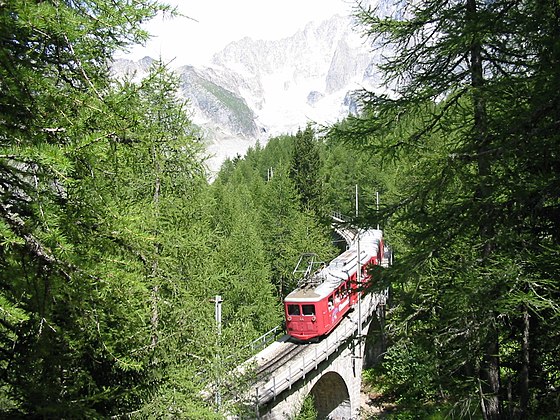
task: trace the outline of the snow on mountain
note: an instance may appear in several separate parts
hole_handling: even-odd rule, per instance
[[[239,88],[239,92],[247,101],[257,116],[257,122],[268,135],[274,135],[293,132],[310,121],[322,124],[332,123],[348,114],[348,108],[344,103],[344,99],[349,91],[372,85],[366,76],[366,71],[371,62],[371,55],[363,41],[353,29],[353,21],[348,17],[334,16],[330,19],[319,23],[312,22],[289,38],[273,41],[254,40],[247,38],[231,43],[213,57],[212,67],[225,68],[250,82]]]
[[[378,59],[357,32],[352,18],[337,15],[322,22],[312,22],[289,38],[268,41],[245,38],[231,43],[214,55],[211,63],[205,69],[186,66],[175,69],[181,80],[181,94],[191,102],[193,122],[202,127],[204,136],[208,142],[207,151],[214,156],[208,163],[210,171],[216,171],[225,158],[241,155],[258,140],[263,144],[271,136],[294,133],[309,122],[324,125],[331,124],[356,111],[356,104],[350,93],[361,88],[374,89],[380,84],[373,65]],[[135,70],[139,78],[145,71],[151,59],[146,58],[137,62],[118,60],[114,66],[114,73],[129,73]]]

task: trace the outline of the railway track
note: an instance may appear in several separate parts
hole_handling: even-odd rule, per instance
[[[290,362],[300,354],[309,344],[300,344],[288,341],[288,335],[280,339],[274,349],[270,353],[270,354],[257,361],[256,372],[256,376],[258,380],[264,379],[281,366]]]

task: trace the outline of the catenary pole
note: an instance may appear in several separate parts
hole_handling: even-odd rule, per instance
[[[376,195],[376,215],[379,222],[379,192],[377,190]],[[379,223],[377,225],[377,230],[379,230]]]
[[[358,226],[357,237],[357,281],[358,289],[361,289],[361,262],[360,239],[360,226]],[[358,290],[358,339],[361,340],[362,332],[362,325],[361,302],[361,290]],[[355,200],[356,214],[356,219],[358,219],[359,213],[359,193],[358,186],[356,183],[356,196]]]
[[[216,295],[214,299],[210,299],[215,303],[215,318],[217,330],[217,352],[215,359],[216,367],[215,365],[216,377],[216,389],[215,400],[216,408],[219,412],[221,404],[220,382],[221,360],[221,335],[222,313],[222,304],[223,300],[220,295]]]

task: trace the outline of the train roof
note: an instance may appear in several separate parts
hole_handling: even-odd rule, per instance
[[[348,249],[331,261],[328,266],[322,268],[313,273],[309,280],[286,296],[285,302],[316,302],[321,300],[330,295],[344,281],[352,274],[356,272],[357,267],[358,243],[356,239]],[[366,263],[375,255],[377,255],[382,237],[382,231],[377,229],[370,229],[368,230],[361,230],[359,236],[360,260],[362,264]]]

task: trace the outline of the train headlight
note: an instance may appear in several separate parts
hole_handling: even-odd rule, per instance
[[[292,319],[291,315],[290,317],[289,315],[287,318],[288,321],[291,321]]]
[[[316,317],[314,316],[312,316],[312,321],[315,322],[316,321]]]

